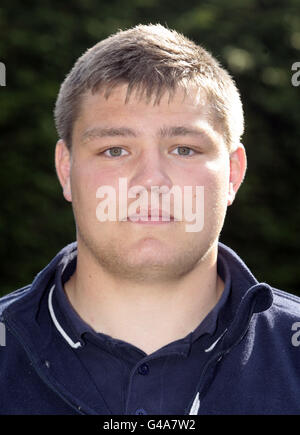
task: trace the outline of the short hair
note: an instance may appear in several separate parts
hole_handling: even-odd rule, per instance
[[[170,100],[179,86],[186,90],[193,84],[198,90],[204,90],[216,120],[221,123],[224,140],[230,152],[237,146],[244,131],[244,123],[243,110],[239,92],[234,81],[230,75],[209,52],[186,37],[174,30],[169,29],[159,24],[136,25],[128,30],[121,30],[101,41],[89,49],[78,59],[60,87],[55,107],[55,119],[58,135],[71,149],[73,125],[80,113],[80,106],[83,97],[89,90],[93,93],[104,89],[104,97],[108,98],[113,88],[118,85],[127,84],[126,103],[134,89],[141,98],[146,98],[148,102],[151,97],[155,97],[154,104],[158,104],[163,94],[168,90]]]

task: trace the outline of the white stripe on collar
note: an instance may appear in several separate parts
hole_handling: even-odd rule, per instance
[[[50,314],[51,317],[55,326],[60,333],[67,342],[72,348],[77,348],[82,346],[82,345],[79,341],[75,343],[67,334],[61,326],[58,321],[56,317],[53,309],[52,300],[52,296],[55,286],[56,285],[53,285],[49,293],[48,300],[48,306]]]
[[[205,352],[210,352],[215,347],[218,342],[223,336],[227,330],[227,327],[220,336],[209,348],[205,349]]]
[[[189,415],[198,415],[198,412],[200,405],[199,391],[196,395],[190,410]],[[219,337],[209,348],[205,349],[205,352],[210,352],[215,347],[218,342],[223,336],[226,333],[227,329],[227,327]]]
[[[200,405],[199,392],[198,392],[194,400],[190,410],[189,415],[198,415],[198,412]]]

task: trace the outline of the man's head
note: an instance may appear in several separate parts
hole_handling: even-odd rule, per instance
[[[149,99],[155,95],[154,104],[159,103],[162,95],[167,91],[171,99],[177,88],[181,87],[187,91],[193,84],[196,89],[204,92],[211,107],[211,115],[215,123],[223,129],[223,134],[230,151],[238,145],[244,128],[243,123],[243,111],[238,91],[231,77],[206,50],[175,31],[167,29],[160,25],[139,25],[131,29],[121,31],[98,43],[84,53],[77,61],[62,85],[56,103],[55,114],[56,124],[59,136],[70,148],[72,143],[72,135],[74,124],[80,113],[81,101],[85,94],[89,91],[93,93],[102,90],[107,99],[113,87],[124,83],[128,84],[127,95],[127,101],[132,91],[137,91],[140,97]]]
[[[176,279],[194,268],[216,244],[224,222],[227,206],[231,204],[244,176],[246,164],[244,149],[239,142],[243,129],[243,113],[238,91],[228,73],[203,49],[182,36],[159,25],[137,27],[114,35],[91,48],[77,62],[61,87],[56,106],[56,121],[60,138],[56,150],[56,168],[66,199],[72,201],[77,229],[78,242],[82,250],[106,270],[120,277],[147,280]],[[129,221],[100,223],[96,216],[97,202],[96,193],[101,185],[111,186],[119,197],[119,178],[127,178],[128,188],[141,186],[149,192],[153,186],[179,187],[183,191],[185,186],[202,186],[204,190],[204,227],[199,233],[186,233],[184,222],[144,224]],[[193,207],[197,199],[193,193]]]

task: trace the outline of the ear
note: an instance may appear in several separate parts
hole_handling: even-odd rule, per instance
[[[230,178],[229,183],[228,202],[228,206],[232,204],[235,198],[237,192],[244,178],[246,171],[247,165],[247,161],[245,149],[243,145],[239,144],[235,151],[230,154]]]
[[[56,144],[55,155],[55,165],[58,178],[63,189],[64,198],[71,203],[72,199],[70,181],[71,155],[70,151],[63,140],[60,139]]]

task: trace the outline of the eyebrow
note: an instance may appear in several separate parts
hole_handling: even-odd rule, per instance
[[[203,129],[193,127],[181,126],[173,126],[169,127],[162,127],[159,131],[159,136],[165,138],[165,137],[184,136],[209,136],[209,134]]]
[[[137,137],[141,135],[141,133],[132,129],[125,127],[120,127],[116,128],[112,127],[108,128],[96,127],[87,130],[82,134],[81,139],[83,141],[96,138],[111,137]],[[193,127],[183,126],[166,126],[158,129],[158,136],[162,138],[170,137],[183,136],[188,136],[205,137],[212,140],[211,135],[205,129]]]
[[[81,137],[81,140],[86,141],[84,140],[100,137],[100,138],[107,137],[117,137],[115,136],[127,137],[125,136],[137,137],[137,135],[135,131],[131,129],[125,127],[115,128],[105,128],[97,127],[95,128],[89,129],[84,132]]]

